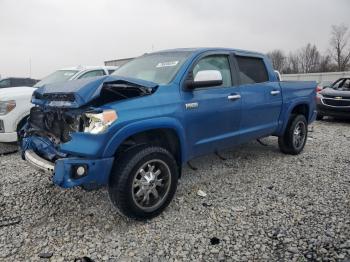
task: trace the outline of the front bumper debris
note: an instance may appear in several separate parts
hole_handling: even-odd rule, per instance
[[[52,176],[52,180],[54,184],[64,188],[71,188],[77,186],[83,186],[90,187],[107,185],[114,161],[114,157],[108,158],[94,159],[90,159],[74,157],[61,158],[57,160],[53,163],[41,157],[32,149],[28,149],[23,152],[24,158],[30,165],[39,170],[43,171],[48,174]],[[82,177],[77,177],[75,173],[74,173],[79,166],[84,166],[86,169],[86,174]]]
[[[48,173],[53,173],[54,171],[55,166],[53,163],[42,158],[38,155],[32,150],[26,150],[24,153],[24,157],[27,162],[35,168]]]
[[[109,157],[105,158],[101,157],[97,154],[93,155],[86,153],[99,143],[95,140],[85,138],[83,143],[74,144],[74,147],[68,145],[72,143],[72,141],[62,144],[55,144],[53,140],[48,137],[37,134],[28,135],[26,134],[22,136],[21,147],[22,158],[28,162],[32,166],[49,174],[50,177],[55,185],[65,188],[69,188],[77,186],[82,186],[92,188],[107,185],[109,181],[109,177],[114,161],[114,157]],[[62,150],[63,145],[69,149],[72,148],[76,151],[70,150]]]

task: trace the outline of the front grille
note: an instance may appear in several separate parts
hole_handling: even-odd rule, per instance
[[[338,107],[350,107],[350,100],[348,99],[331,99],[325,98],[322,100],[325,105],[333,106]]]
[[[5,132],[4,127],[4,125],[3,120],[0,120],[0,133],[4,133]]]
[[[48,94],[43,94],[42,98],[45,100],[52,101],[66,101],[73,102],[75,101],[75,97],[74,94],[68,93],[69,94],[52,93],[46,93]]]

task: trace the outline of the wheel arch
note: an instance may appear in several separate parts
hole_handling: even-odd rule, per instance
[[[30,115],[29,112],[25,114],[20,117],[16,122],[16,130],[17,132],[21,130],[19,129],[22,128],[25,123],[28,119]]]
[[[171,153],[173,153],[179,165],[185,162],[187,158],[185,138],[185,133],[181,125],[177,120],[169,118],[162,118],[160,119],[153,119],[140,121],[125,126],[116,132],[107,145],[103,153],[104,157],[114,156],[122,151],[122,146],[131,146],[137,144],[142,144],[150,141],[151,143],[165,146]]]
[[[293,114],[300,114],[304,115],[308,123],[309,123],[310,119],[310,107],[307,101],[298,101],[289,106],[289,107],[286,113],[285,114],[285,119],[283,123],[282,127],[280,130],[279,135],[283,135],[290,119]]]
[[[306,103],[301,103],[295,106],[294,107],[291,111],[290,115],[288,116],[295,114],[299,114],[304,115],[307,121],[309,122],[309,105]]]

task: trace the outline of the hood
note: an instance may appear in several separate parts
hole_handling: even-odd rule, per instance
[[[338,90],[331,88],[325,88],[319,93],[325,97],[331,97],[329,98],[335,97],[350,98],[350,91],[346,91]]]
[[[113,83],[125,85],[129,85],[151,89],[152,90],[158,86],[156,83],[146,81],[138,79],[115,76],[104,76],[102,77],[95,77],[59,83],[45,85],[35,91],[33,95],[32,101],[34,104],[54,107],[71,108],[78,108],[87,104],[99,96],[104,85],[109,83]]]
[[[16,87],[4,88],[0,88],[0,100],[14,100],[18,97],[28,96],[30,98],[32,94],[36,89],[37,88],[23,86],[21,87]]]

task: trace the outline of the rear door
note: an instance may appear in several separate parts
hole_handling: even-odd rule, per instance
[[[240,129],[242,134],[241,139],[242,142],[272,134],[277,128],[282,105],[282,96],[280,86],[277,79],[270,79],[266,65],[263,58],[259,57],[240,55],[235,56],[239,72],[241,97],[242,97],[242,117]]]
[[[194,78],[197,73],[202,70],[219,70],[223,78],[223,84],[220,86],[197,88],[193,90],[182,90],[184,105],[184,112],[186,127],[186,135],[190,151],[188,156],[193,157],[213,152],[220,149],[232,146],[238,141],[240,122],[241,105],[240,94],[240,90],[237,79],[232,71],[233,64],[232,57],[229,53],[223,53],[215,54],[212,53],[203,55],[195,61],[188,75]]]

